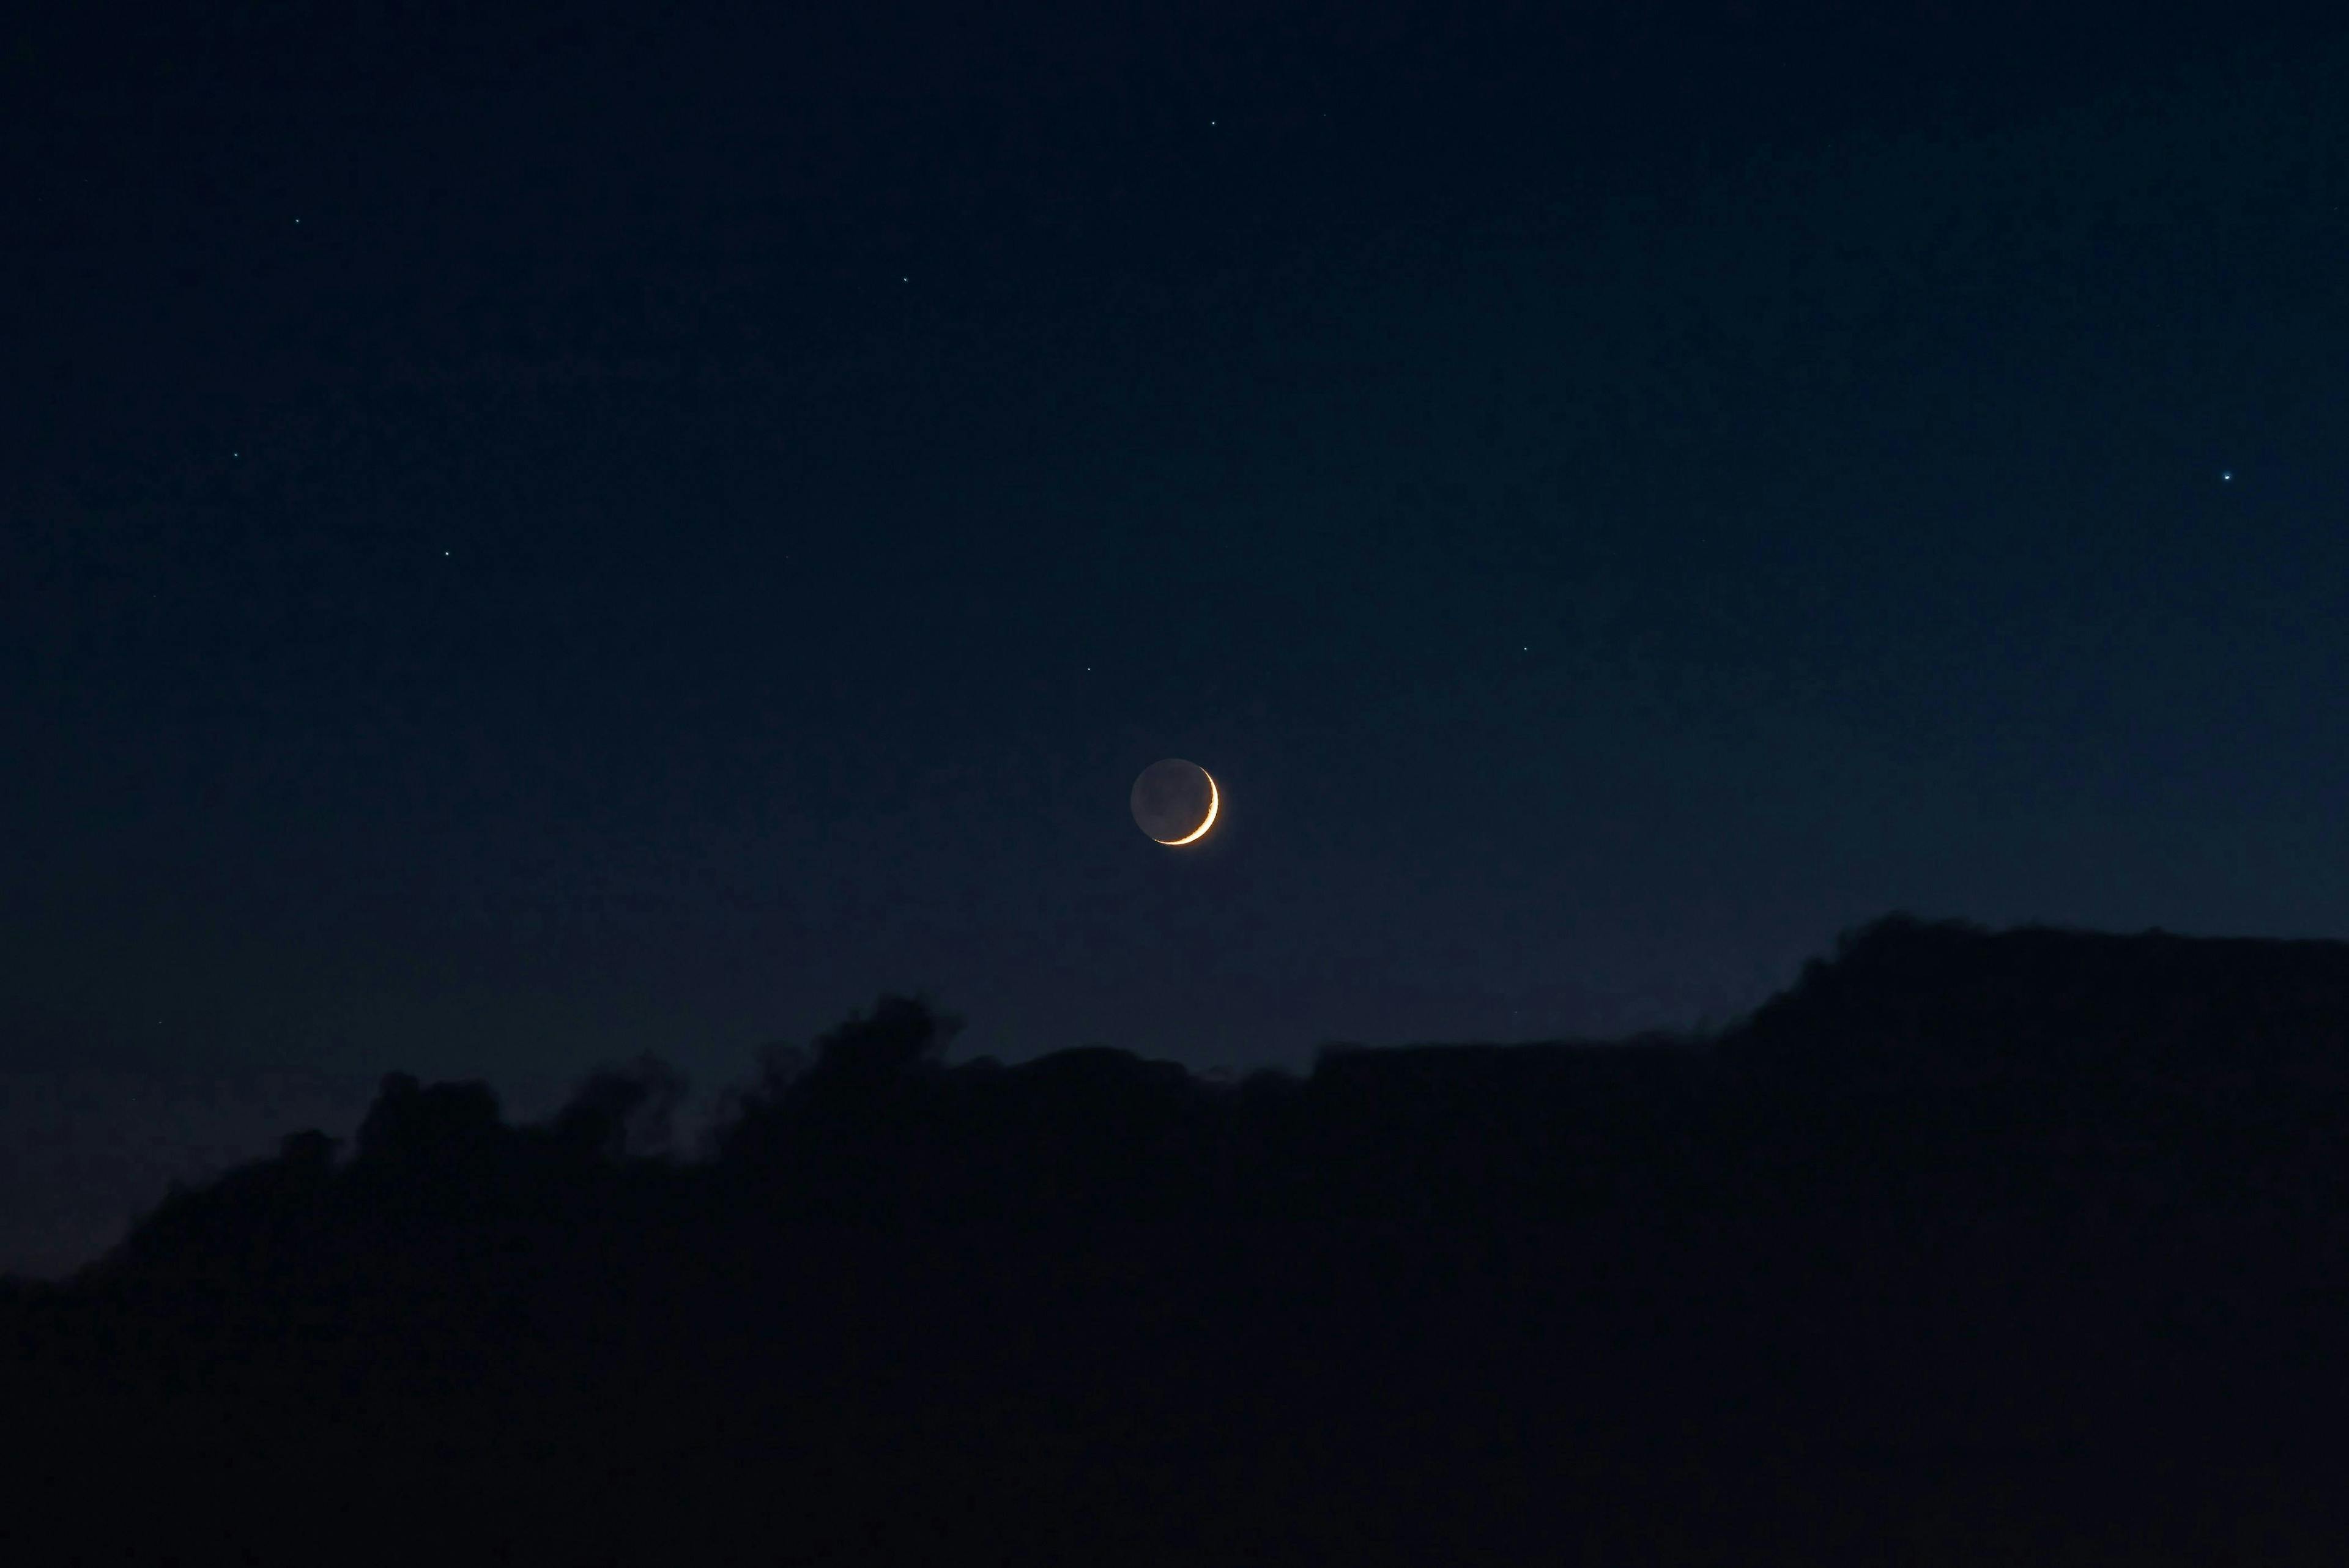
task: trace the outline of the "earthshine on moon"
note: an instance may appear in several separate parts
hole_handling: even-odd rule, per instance
[[[1214,779],[1203,768],[1181,758],[1166,758],[1151,765],[1138,776],[1132,789],[1131,809],[1139,828],[1155,841],[1171,847],[1194,843],[1205,836],[1213,826],[1220,810],[1220,792]]]

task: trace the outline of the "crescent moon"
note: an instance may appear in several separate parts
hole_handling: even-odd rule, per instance
[[[1214,824],[1219,810],[1219,789],[1210,772],[1201,768],[1200,772],[1207,778],[1211,792],[1209,807],[1198,827],[1185,836],[1171,840],[1157,840],[1156,841],[1168,846],[1177,846],[1194,842],[1205,835]]]

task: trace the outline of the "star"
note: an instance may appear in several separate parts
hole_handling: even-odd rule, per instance
[[[2220,476],[2223,482],[2231,482],[2233,476],[2232,469],[2222,470]]]

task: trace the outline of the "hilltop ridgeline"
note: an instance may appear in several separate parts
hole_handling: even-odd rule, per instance
[[[955,1020],[894,996],[801,1050],[772,1047],[698,1149],[672,1146],[682,1078],[651,1058],[595,1074],[547,1124],[508,1127],[487,1087],[389,1075],[347,1155],[316,1131],[157,1208],[109,1255],[61,1286],[10,1285],[14,1419],[39,1425],[58,1497],[142,1464],[185,1485],[191,1514],[268,1560],[334,1518],[379,1517],[401,1551],[508,1550],[516,1561],[659,1561],[684,1531],[704,1561],[921,1558],[988,1539],[1028,1557],[1184,1563],[1257,1541],[1392,1561],[1421,1516],[1508,1533],[1569,1504],[1589,1529],[1648,1540],[1672,1501],[1624,1480],[1695,1464],[1760,1509],[1759,1454],[1811,1466],[1805,1489],[1857,1485],[1852,1454],[1976,1453],[2039,1468],[2202,1447],[2237,1456],[2313,1437],[2349,1365],[2331,1344],[2349,1231],[2349,944],[1983,928],[1891,916],[1847,935],[1787,991],[1724,1029],[1545,1045],[1324,1048],[1305,1078],[1268,1070],[1227,1082],[1107,1047],[947,1064]]]

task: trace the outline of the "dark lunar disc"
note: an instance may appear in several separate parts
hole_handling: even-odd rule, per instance
[[[1164,844],[1187,841],[1209,824],[1220,803],[1216,786],[1206,770],[1185,759],[1168,758],[1152,764],[1138,776],[1132,789],[1131,809],[1138,826],[1150,837]]]

